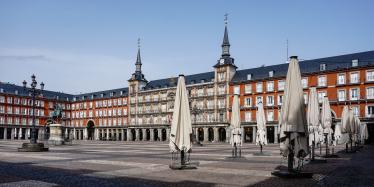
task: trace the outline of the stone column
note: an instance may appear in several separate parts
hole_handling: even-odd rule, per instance
[[[198,129],[200,128],[195,128],[195,131],[196,141],[199,141],[199,133]],[[170,129],[169,132],[170,134]]]
[[[139,130],[141,129],[135,129],[135,133],[136,137],[135,136],[135,141],[140,141],[140,135]]]
[[[22,138],[22,128],[19,128],[18,135],[18,140],[21,140]]]
[[[132,140],[131,135],[131,129],[128,128],[127,131],[127,141],[131,141]]]
[[[142,133],[143,137],[142,136],[143,139],[141,140],[146,141],[147,133],[146,134],[146,129],[144,129],[146,128],[142,129]]]
[[[4,140],[8,139],[7,138],[7,129],[8,128],[4,127]]]
[[[88,140],[88,133],[87,128],[84,128],[83,131],[83,137],[84,135],[83,139],[85,140]]]
[[[162,141],[162,129],[158,129],[158,135],[159,141]]]
[[[150,129],[150,141],[154,141],[154,129]]]
[[[170,130],[172,129],[168,128],[166,130],[166,141],[169,141],[170,139]]]
[[[278,143],[278,126],[276,126],[278,125],[274,126],[274,143]]]
[[[95,135],[94,140],[99,140],[99,129],[95,128],[94,132],[95,130]]]
[[[120,129],[121,133],[122,131],[121,141],[122,141],[126,140],[124,138],[125,136],[124,129]]]
[[[244,127],[241,127],[242,134],[241,135],[241,139],[244,144],[245,141],[245,131]]]
[[[73,139],[75,140],[77,138],[76,135],[76,129],[74,127],[73,132]]]
[[[218,128],[216,127],[213,128],[214,134],[214,142],[218,142],[219,140],[219,135]]]
[[[69,128],[65,127],[65,134],[64,135],[65,139],[69,139],[68,129]]]
[[[11,128],[11,140],[14,140],[15,131],[14,133],[15,129],[13,128]]]
[[[109,140],[109,128],[107,128],[106,131],[106,140]]]
[[[116,141],[119,141],[120,139],[119,135],[120,129],[116,129]],[[122,135],[122,134],[121,133],[121,135]]]
[[[204,142],[208,142],[208,136],[209,138],[208,133],[208,128],[206,127],[203,128],[204,134]]]
[[[230,127],[226,127],[226,142],[229,143],[231,138],[231,128]]]
[[[255,143],[256,141],[256,135],[257,133],[256,126],[253,126],[252,130],[253,129],[252,139],[252,143]]]

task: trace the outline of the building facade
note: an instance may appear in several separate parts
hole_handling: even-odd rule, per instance
[[[177,76],[163,79],[148,81],[142,71],[142,63],[139,46],[135,65],[136,69],[128,81],[128,87],[85,94],[73,95],[50,91],[45,91],[37,97],[35,113],[39,139],[48,138],[50,120],[49,116],[56,104],[62,105],[63,111],[64,136],[71,139],[86,140],[148,141],[167,141],[169,136],[177,81]],[[288,63],[249,69],[238,70],[230,53],[230,47],[227,23],[225,25],[221,56],[213,66],[213,71],[185,76],[190,103],[193,126],[193,135],[202,142],[225,142],[229,140],[230,117],[233,94],[239,94],[240,98],[242,126],[244,134],[243,138],[244,142],[254,142],[256,135],[256,117],[257,105],[260,101],[264,104],[267,121],[267,131],[268,143],[278,143],[278,122],[279,112],[282,105],[283,94]],[[335,123],[339,123],[343,106],[347,105],[351,106],[355,114],[360,117],[361,121],[368,124],[370,135],[374,135],[374,51],[364,52],[304,61],[299,62],[303,79],[304,95],[307,102],[310,87],[317,87],[319,100],[326,96],[329,98]],[[26,139],[30,137],[30,128],[32,123],[31,98],[23,87],[12,84],[0,82],[0,139]]]

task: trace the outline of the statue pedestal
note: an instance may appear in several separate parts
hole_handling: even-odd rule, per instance
[[[65,143],[64,140],[63,134],[62,129],[63,131],[63,126],[60,124],[50,124],[50,136],[48,142],[49,144],[56,145],[63,145]]]

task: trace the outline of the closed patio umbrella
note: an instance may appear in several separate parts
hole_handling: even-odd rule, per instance
[[[171,127],[169,147],[171,152],[180,152],[181,156],[181,166],[178,166],[177,169],[183,169],[187,165],[185,155],[186,153],[191,151],[192,146],[190,136],[192,133],[192,128],[191,121],[189,103],[185,83],[185,79],[183,75],[179,75],[174,105],[173,117]],[[171,165],[172,170],[173,169]]]
[[[282,156],[288,157],[288,173],[278,172],[273,172],[274,175],[281,176],[289,176],[289,174],[294,174],[295,170],[293,168],[294,157],[302,159],[307,155],[308,151],[307,135],[308,133],[304,98],[303,96],[304,92],[301,83],[301,75],[298,61],[297,57],[293,56],[290,59],[287,75],[285,88],[284,93],[284,101],[282,105],[282,119],[280,135],[280,148]]]
[[[231,121],[230,126],[231,124],[231,134],[230,143],[234,149],[233,152],[233,157],[237,157],[238,156],[237,151],[237,146],[242,146],[242,132],[240,126],[240,107],[239,98],[237,94],[234,94],[232,106]],[[239,157],[240,157],[241,152],[240,150]]]
[[[264,104],[260,103],[258,105],[258,110],[256,116],[257,126],[257,130],[256,145],[260,145],[261,149],[261,154],[262,152],[262,146],[267,144],[266,129],[266,121],[265,114],[264,110],[263,105]]]
[[[362,123],[360,126],[360,140],[363,145],[364,143],[364,141],[368,139],[369,135],[368,132],[367,125],[366,123]]]
[[[309,97],[308,102],[307,119],[309,138],[309,144],[312,148],[311,152],[312,160],[314,160],[314,155],[315,157],[314,151],[316,142],[320,142],[319,132],[320,128],[320,112],[318,98],[317,92],[315,87],[311,88],[310,89]]]
[[[333,132],[331,128],[332,122],[331,110],[329,102],[328,97],[324,97],[322,104],[321,119],[321,123],[323,128],[323,132],[325,136],[326,154],[327,157],[328,153],[328,146],[331,145],[332,141],[332,132]]]

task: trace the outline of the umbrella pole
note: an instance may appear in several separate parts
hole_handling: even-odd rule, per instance
[[[237,155],[237,146],[235,142],[234,144],[234,156],[236,159]]]
[[[183,149],[181,152],[181,165],[185,165],[185,152]]]
[[[315,149],[314,151],[315,147],[315,141],[313,141],[312,146],[312,150],[311,154],[312,152],[311,157],[312,157],[311,160],[314,160],[315,158],[315,154],[314,156]]]
[[[293,145],[294,141],[293,139],[290,143],[289,147],[288,160],[288,171],[290,172],[294,172],[293,166],[294,162],[294,154],[293,150],[294,146]]]
[[[325,134],[325,138],[326,150],[326,158],[328,155],[328,134]]]
[[[262,144],[260,142],[260,148],[262,154],[262,148],[263,150]]]

